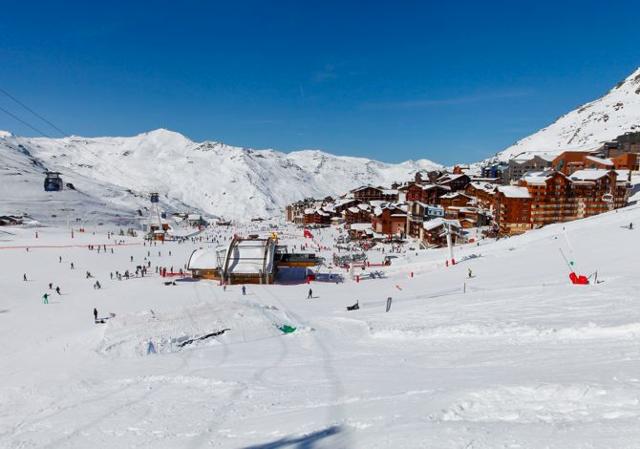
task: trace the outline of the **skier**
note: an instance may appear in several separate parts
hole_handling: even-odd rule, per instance
[[[47,304],[49,303],[48,298],[49,298],[49,294],[47,293],[46,292],[43,296],[43,304]]]
[[[72,261],[70,264],[70,269],[74,270],[72,269],[76,268],[74,267],[74,263]]]
[[[473,274],[471,269],[469,267],[468,272],[468,277],[471,278],[473,277]]]
[[[93,311],[94,318],[94,322],[96,322],[97,324],[98,318],[98,312],[96,308],[94,308]]]
[[[307,299],[312,299],[313,295],[312,297],[312,289],[309,289]]]
[[[53,289],[53,285],[54,284],[50,283],[47,285],[49,286],[49,290],[52,290]]]
[[[633,224],[634,223],[630,222],[629,227],[630,230],[633,230]]]
[[[57,285],[55,290],[58,295],[61,295],[61,291],[59,285],[58,287]]]
[[[59,263],[63,262],[62,261],[62,257],[60,255],[59,257]]]
[[[24,274],[23,275],[23,281],[27,282],[25,281],[27,281],[27,277],[26,273]]]
[[[133,263],[133,259],[134,259],[132,255],[130,258],[131,263],[132,261]]]
[[[246,295],[246,288],[243,284],[242,289],[242,295]]]

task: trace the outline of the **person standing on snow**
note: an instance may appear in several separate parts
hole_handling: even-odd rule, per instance
[[[243,284],[242,289],[242,295],[246,295],[246,288]]]
[[[43,298],[43,304],[47,304],[49,303],[48,298],[49,298],[49,294],[47,293],[45,293],[42,298]]]
[[[94,308],[93,311],[94,318],[94,322],[97,322],[98,320],[98,312],[96,308]]]
[[[24,274],[23,275],[23,281],[27,282],[25,281],[27,281],[27,277],[26,273]]]
[[[307,299],[312,299],[313,295],[312,297],[312,289],[309,289]]]
[[[468,270],[468,277],[471,278],[473,277],[473,274],[471,269],[469,267]]]
[[[61,295],[61,291],[59,285],[58,287],[57,285],[55,290],[58,295]]]

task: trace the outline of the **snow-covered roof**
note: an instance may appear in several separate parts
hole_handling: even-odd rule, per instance
[[[187,219],[190,220],[200,220],[202,218],[201,215],[197,214],[188,214]]]
[[[396,189],[384,189],[382,190],[383,194],[388,195],[394,195],[398,194],[398,190]]]
[[[452,199],[461,196],[461,197],[465,197],[469,199],[471,199],[472,198],[468,195],[461,192],[452,192],[441,196],[440,198],[443,199]]]
[[[352,213],[358,213],[361,209],[358,207],[352,206],[351,208],[350,206],[347,210]]]
[[[313,214],[315,211],[315,209],[313,208],[307,208],[304,210],[304,214]]]
[[[446,223],[453,227],[461,227],[459,220],[451,220],[440,218],[434,218],[436,219],[425,221],[423,224],[423,228],[428,231],[435,229],[441,226]]]
[[[489,183],[483,182],[479,182],[475,181],[477,182],[471,182],[470,185],[475,188],[479,190],[482,190],[488,193],[493,193],[496,189],[497,185]]]
[[[343,205],[348,204],[356,200],[352,199],[354,198],[344,198],[335,202],[334,205],[335,207],[339,207]]]
[[[601,165],[612,166],[615,164],[609,159],[602,158],[594,156],[586,156],[586,158],[585,159],[601,164]]]
[[[521,179],[528,183],[528,184],[543,185],[554,175],[554,171],[545,170],[543,171],[535,171],[526,173]]]
[[[213,269],[219,267],[218,260],[216,256],[217,250],[209,248],[207,249],[202,249],[202,248],[194,251],[190,257],[188,263],[187,268],[191,270],[192,269]]]
[[[530,198],[529,190],[525,187],[515,186],[498,186],[498,191],[504,194],[505,197],[510,198]]]
[[[273,255],[274,245],[269,245],[269,241],[265,239],[250,239],[240,241],[233,247],[233,251],[229,257],[229,264],[228,269],[229,273],[234,273],[238,274],[247,273],[255,274],[261,272],[264,268],[266,272],[271,272],[273,261]],[[263,265],[266,259],[266,266]]]
[[[351,230],[363,231],[369,229],[373,228],[372,227],[371,223],[353,223],[349,225]]]
[[[459,174],[446,174],[437,179],[437,182],[448,182],[453,181],[467,175],[463,173]]]
[[[611,170],[601,169],[586,169],[582,170],[579,170],[573,173],[569,178],[573,181],[593,181],[601,178],[608,175]]]
[[[352,193],[358,192],[362,190],[369,189],[369,188],[374,189],[381,191],[384,191],[381,188],[370,185],[364,185],[349,191]]]
[[[364,203],[362,203],[357,206],[358,209],[366,211],[369,211],[371,207],[369,206],[371,205]]]

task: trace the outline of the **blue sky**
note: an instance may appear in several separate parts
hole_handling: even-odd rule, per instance
[[[372,1],[274,2],[153,1],[141,2],[31,2],[3,1],[3,19],[0,23],[0,86],[65,131],[77,135],[131,135],[161,127],[178,131],[195,140],[219,140],[230,144],[287,151],[309,148],[394,162],[426,157],[444,163],[478,160],[539,129],[580,104],[600,96],[640,65],[636,18],[640,9],[638,3],[617,1],[462,1],[378,2]],[[58,133],[0,93],[0,106],[55,137]],[[36,133],[0,111],[0,127],[25,136]]]

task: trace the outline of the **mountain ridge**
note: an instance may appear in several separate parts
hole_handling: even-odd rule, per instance
[[[135,194],[128,205],[124,195],[117,195],[119,205],[134,211],[146,205],[141,199],[150,192],[159,192],[166,208],[171,209],[180,208],[200,211],[208,215],[237,219],[278,215],[288,203],[307,197],[335,196],[363,184],[388,184],[408,179],[418,171],[435,169],[443,166],[425,159],[392,164],[360,157],[338,156],[319,150],[302,150],[286,153],[271,149],[256,149],[233,146],[214,141],[196,142],[179,133],[162,128],[129,137],[88,137],[73,136],[54,139],[42,137],[23,137],[5,134],[0,137],[0,156],[23,149],[46,170],[57,171],[77,188],[99,199],[103,189]],[[35,187],[33,194],[42,187],[41,169],[39,174],[31,171],[28,178]],[[10,202],[10,195],[6,195],[2,200]]]
[[[597,148],[606,142],[626,133],[640,131],[640,66],[623,80],[618,83],[602,96],[584,104],[563,115],[553,122],[534,133],[519,140],[512,145],[497,153],[494,157],[501,161],[506,161],[523,153],[533,155],[537,153],[557,154],[566,150],[588,150]]]

